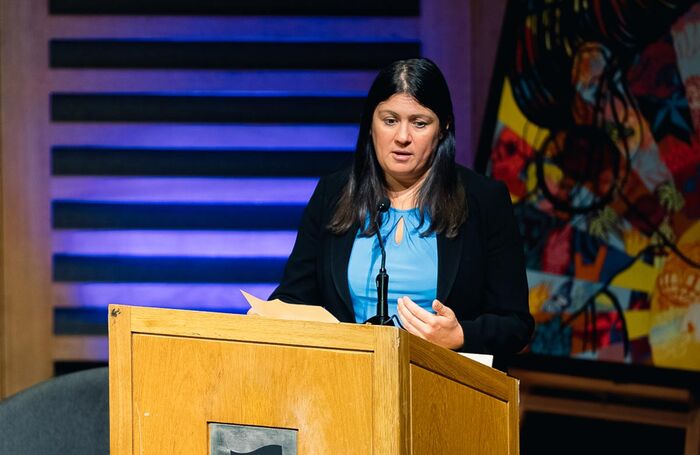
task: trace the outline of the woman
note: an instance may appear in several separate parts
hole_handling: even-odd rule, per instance
[[[522,246],[506,187],[455,164],[455,131],[452,105],[446,81],[437,67],[427,59],[397,61],[380,72],[369,91],[362,118],[353,167],[320,179],[303,216],[297,238],[280,284],[270,297],[288,302],[323,305],[341,321],[362,323],[375,313],[377,293],[375,283],[380,256],[374,223],[377,213],[377,203],[385,197],[391,201],[391,209],[381,219],[380,233],[385,240],[389,283],[389,312],[398,316],[403,327],[411,333],[450,349],[479,353],[506,354],[517,352],[527,344],[533,329],[533,320],[528,311],[528,294]]]

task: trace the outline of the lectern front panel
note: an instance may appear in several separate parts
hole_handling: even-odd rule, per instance
[[[341,453],[371,453],[372,417],[372,353],[368,352],[203,339],[158,335],[132,334],[133,383],[133,453],[164,454],[209,454],[208,424],[212,422],[298,430],[298,454]]]
[[[411,383],[411,400],[412,414],[411,427],[413,455],[427,455],[431,454],[452,455],[474,454],[483,455],[499,455],[508,453],[509,419],[508,403],[476,389],[415,365],[410,366]]]

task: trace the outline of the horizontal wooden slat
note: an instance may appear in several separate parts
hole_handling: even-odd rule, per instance
[[[111,256],[87,256],[56,254],[53,257],[53,280],[59,282],[139,282],[162,283],[239,283],[243,282],[276,283],[281,278],[283,269],[286,263],[286,258],[219,258]]]
[[[420,57],[420,45],[416,42],[379,42],[357,43],[329,42],[260,42],[184,41],[124,40],[52,39],[50,43],[50,67],[55,68],[132,68],[281,69],[379,69],[396,60]]]
[[[591,393],[603,393],[624,396],[683,402],[689,402],[691,398],[690,390],[642,384],[628,383],[618,383],[610,380],[590,378],[580,376],[555,374],[528,370],[511,368],[508,373],[521,380],[521,389],[526,390],[534,387]]]
[[[358,125],[262,125],[258,124],[236,125],[211,124],[207,125],[185,124],[147,124],[85,123],[81,124],[69,123],[51,123],[48,128],[48,140],[53,144],[59,144],[140,147],[209,147],[258,148],[269,147],[278,148],[289,147],[328,148],[354,148],[357,139]]]
[[[513,369],[535,371],[539,372],[572,376],[581,376],[592,379],[600,379],[625,384],[635,384],[667,387],[679,389],[683,388],[697,390],[700,379],[700,372],[694,371],[668,368],[654,367],[648,365],[632,364],[627,364],[619,362],[599,362],[586,359],[580,359],[528,353],[523,355],[513,356],[509,361],[509,370]]]
[[[51,119],[56,122],[180,122],[257,123],[318,123],[322,124],[353,123],[359,122],[365,98],[354,96],[214,96],[135,94],[83,94],[53,93],[51,97]]]
[[[261,205],[239,204],[131,204],[65,201],[54,201],[52,205],[53,211],[53,229],[155,229],[224,230],[296,230],[298,226],[305,205],[275,205],[269,204]]]
[[[332,93],[347,92],[366,93],[377,73],[371,70],[230,70],[106,69],[50,69],[49,91],[54,92],[146,92],[168,91],[173,92],[204,92],[214,94],[235,91],[260,91],[283,92],[298,94],[326,92]]]
[[[256,41],[266,40],[285,41],[291,40],[320,41],[341,41],[345,42],[368,41],[417,40],[420,36],[420,23],[418,17],[327,17],[270,16],[119,16],[54,16],[49,18],[47,36],[59,38],[117,38],[144,39],[196,39]]]
[[[89,0],[49,0],[49,14],[127,14],[142,15],[147,14],[170,15],[174,14],[203,15],[344,15],[358,16],[375,15],[400,16],[415,16],[419,14],[419,0],[399,2],[384,0],[357,0],[350,2],[345,1],[301,0],[239,0],[234,1],[220,0],[201,0],[197,1],[185,0],[108,0],[97,2]]]
[[[561,398],[548,397],[526,394],[521,395],[521,405],[524,412],[541,412],[574,416],[624,422],[634,422],[643,424],[673,427],[685,427],[688,420],[688,414],[684,412],[679,412],[656,410],[623,405],[590,402]]]
[[[311,151],[229,150],[157,148],[159,149],[70,146],[53,146],[52,151],[52,175],[143,175],[166,176],[211,176],[244,177],[256,176],[279,177],[316,177],[330,173],[352,163],[352,151]]]
[[[67,177],[59,176],[51,180],[51,199],[65,200],[111,202],[196,203],[231,204],[307,204],[318,180],[314,178],[213,178],[191,177],[134,177],[130,176],[118,177],[93,177],[89,176]]]
[[[98,230],[59,230],[52,233],[53,252],[60,254],[97,255],[109,254],[118,255],[136,255],[222,257],[277,257],[286,258],[291,252],[296,236],[296,231],[214,231],[210,232],[196,231],[120,231]]]
[[[52,296],[53,306],[68,308],[86,306],[90,307],[105,308],[110,304],[116,303],[152,307],[181,308],[196,308],[215,311],[244,311],[250,308],[239,290],[243,290],[265,300],[276,287],[277,283],[116,283],[73,283],[61,282],[52,284]]]

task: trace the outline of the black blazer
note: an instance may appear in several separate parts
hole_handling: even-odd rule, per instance
[[[522,243],[506,186],[459,166],[458,172],[467,194],[468,217],[453,240],[437,234],[438,258],[437,299],[452,309],[463,327],[465,341],[460,351],[501,355],[514,353],[522,349],[529,341],[534,324],[528,305],[528,292]],[[334,235],[327,228],[342,190],[349,176],[349,168],[322,178],[319,182],[303,215],[295,244],[287,264],[280,284],[270,297],[293,303],[322,305],[343,322],[356,322],[348,284],[348,263],[359,225],[342,235]]]

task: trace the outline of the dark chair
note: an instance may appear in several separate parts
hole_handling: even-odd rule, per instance
[[[109,454],[109,444],[108,371],[106,367],[69,374],[54,378],[23,391],[0,402],[0,454],[17,455],[28,454],[60,454],[64,455]]]

